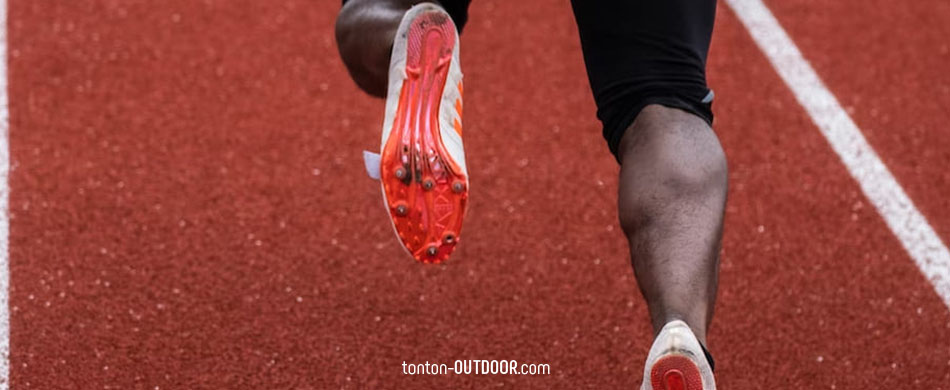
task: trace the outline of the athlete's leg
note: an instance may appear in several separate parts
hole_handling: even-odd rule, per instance
[[[351,76],[358,86],[370,95],[384,97],[386,93],[389,66],[392,47],[396,31],[406,11],[421,0],[351,0],[346,2],[338,15],[336,25],[336,38],[341,57]]]
[[[442,5],[439,0],[344,0],[344,5],[337,17],[335,34],[341,56],[352,78],[360,88],[369,94],[378,97],[385,97],[386,93],[391,52],[396,31],[406,11],[414,5],[423,2],[428,2]],[[458,27],[463,26],[467,17],[468,0],[447,0],[444,5]]]
[[[724,152],[710,126],[712,116],[709,105],[712,96],[705,83],[705,64],[715,11],[715,0],[643,0],[622,2],[575,0],[573,6],[581,37],[589,76],[608,143],[621,165],[619,200],[620,222],[629,241],[632,260],[639,286],[648,305],[654,329],[658,333],[669,321],[684,320],[704,345],[717,290],[719,248],[727,186],[727,170]]]
[[[704,346],[708,326],[712,317],[718,278],[718,256],[727,186],[727,171],[725,157],[717,138],[705,121],[688,112],[659,105],[649,105],[641,111],[622,139],[619,149],[621,164],[619,195],[619,209],[621,224],[629,242],[632,259],[639,286],[647,302],[655,331],[659,332],[664,325],[676,319],[685,320]]]

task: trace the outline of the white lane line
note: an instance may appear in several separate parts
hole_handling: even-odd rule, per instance
[[[790,88],[798,101],[805,109],[887,224],[947,306],[950,309],[950,252],[923,215],[919,211],[867,141],[857,126],[828,89],[768,8],[761,0],[726,0],[784,81]]]
[[[10,164],[9,157],[9,144],[8,139],[9,125],[7,67],[7,0],[0,0],[0,390],[7,390],[9,386],[9,300],[8,292],[9,286],[9,252],[8,248],[9,230],[8,208],[9,196],[9,188],[8,181]]]

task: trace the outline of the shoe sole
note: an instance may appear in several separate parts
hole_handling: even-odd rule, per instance
[[[652,368],[650,378],[653,390],[703,390],[703,386],[700,371],[694,362],[686,356],[678,355],[670,355],[657,360]]]
[[[392,129],[381,153],[381,180],[385,198],[395,230],[406,250],[417,260],[424,263],[439,263],[447,259],[457,246],[468,197],[468,181],[463,171],[447,152],[441,136],[439,116],[443,94],[457,38],[454,24],[446,13],[435,11],[424,11],[413,17],[406,34],[406,50],[405,79],[402,84]]]

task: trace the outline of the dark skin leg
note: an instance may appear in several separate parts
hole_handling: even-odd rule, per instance
[[[389,66],[393,43],[397,29],[406,11],[424,0],[349,0],[341,10],[336,21],[335,33],[341,57],[351,76],[358,86],[368,94],[378,97],[386,97]],[[428,2],[439,3],[436,1],[428,0]]]
[[[645,108],[626,132],[620,146],[621,167],[619,201],[620,221],[629,241],[634,268],[641,291],[647,302],[656,333],[668,322],[677,319],[686,321],[703,344],[712,315],[718,280],[718,255],[727,185],[727,170],[724,154],[715,135],[707,124],[696,116],[680,110],[653,105]],[[341,56],[353,79],[361,89],[373,96],[384,97],[386,93],[389,63],[393,40],[404,13],[422,0],[350,0],[337,17],[336,36]]]
[[[651,104],[644,108],[622,138],[619,151],[621,162],[619,193],[619,218],[629,243],[633,265],[639,286],[648,306],[654,330],[658,333],[667,322],[678,319],[685,321],[705,346],[708,327],[712,317],[718,284],[719,252],[727,190],[727,168],[725,156],[717,137],[705,121],[685,111]]]

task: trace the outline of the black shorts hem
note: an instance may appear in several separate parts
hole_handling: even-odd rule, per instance
[[[714,116],[711,109],[711,102],[705,103],[670,95],[664,96],[655,96],[644,98],[627,109],[627,115],[613,125],[605,125],[603,131],[603,135],[611,152],[619,164],[621,162],[619,152],[620,142],[627,129],[631,126],[638,115],[646,106],[654,104],[682,110],[697,116],[704,120],[710,126],[712,126]]]

